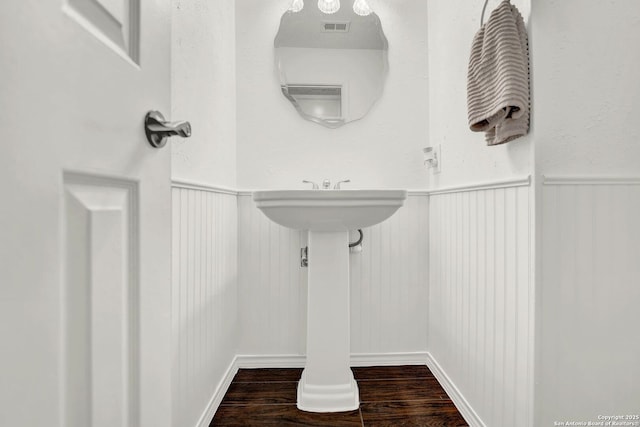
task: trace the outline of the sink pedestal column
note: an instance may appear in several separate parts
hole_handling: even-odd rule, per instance
[[[307,354],[306,365],[298,384],[297,399],[297,406],[300,410],[312,412],[336,412],[353,410],[359,408],[359,397],[358,388],[350,368],[350,308],[348,231],[332,232],[309,231],[309,257],[307,319]]]

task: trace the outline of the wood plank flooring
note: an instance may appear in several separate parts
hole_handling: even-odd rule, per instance
[[[262,426],[320,426],[327,427],[358,426],[373,426],[460,427],[468,425],[433,375],[426,366],[396,366],[386,367],[352,368],[359,387],[361,404],[358,410],[347,412],[327,414],[310,413],[298,410],[296,406],[296,390],[302,369],[242,369],[237,373],[210,426],[235,426],[239,427]]]

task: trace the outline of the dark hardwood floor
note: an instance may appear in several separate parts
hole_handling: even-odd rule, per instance
[[[361,403],[358,410],[347,412],[327,414],[319,414],[300,411],[296,406],[296,388],[302,369],[270,369],[240,370],[236,375],[219,408],[210,426],[325,426],[330,427],[353,426],[419,426],[426,427],[445,426],[449,427],[468,426],[438,382],[426,366],[397,366],[387,367],[353,368],[354,376],[358,383]]]

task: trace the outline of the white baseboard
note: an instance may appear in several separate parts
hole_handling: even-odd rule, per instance
[[[265,368],[300,368],[304,367],[306,359],[305,355],[236,355],[238,368],[252,369]]]
[[[405,353],[383,353],[379,354],[371,353],[367,353],[351,354],[351,367],[383,366],[419,365],[424,365],[428,352],[407,352]]]
[[[482,420],[467,401],[459,390],[430,353],[427,353],[426,362],[427,366],[434,375],[454,403],[458,410],[464,418],[470,427],[486,427]]]
[[[231,383],[238,370],[237,357],[234,357],[217,387],[205,410],[199,420],[196,426],[199,427],[209,427],[210,424]]]
[[[380,366],[419,365],[424,365],[427,357],[427,352],[407,352],[405,353],[359,353],[351,355],[351,367]],[[301,368],[305,366],[306,355],[238,355],[236,358],[238,368],[254,369],[259,368]]]

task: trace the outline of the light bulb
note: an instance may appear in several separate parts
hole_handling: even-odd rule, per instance
[[[293,13],[301,11],[304,7],[304,0],[293,0],[291,5],[288,11],[295,12]]]
[[[332,14],[337,12],[340,8],[340,0],[318,0],[318,7],[323,13],[328,14]]]
[[[372,10],[368,4],[366,0],[355,0],[353,6],[353,11],[358,15],[363,16],[367,16],[371,14]]]

